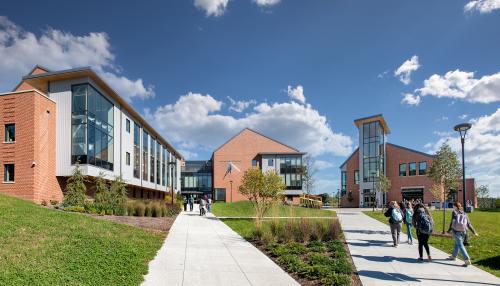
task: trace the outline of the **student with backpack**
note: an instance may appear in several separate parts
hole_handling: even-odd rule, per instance
[[[397,202],[395,201],[391,201],[393,202],[390,202],[388,210],[384,213],[385,217],[389,217],[389,221],[393,242],[393,246],[396,247],[398,246],[400,239],[401,226],[403,221],[403,215]]]
[[[425,248],[428,257],[428,261],[432,263],[432,258],[430,254],[430,250],[429,248],[428,241],[433,230],[433,225],[434,225],[433,221],[432,216],[427,207],[421,203],[417,203],[417,204],[414,208],[413,216],[412,221],[413,226],[415,226],[417,234],[419,256],[418,261],[423,262],[423,248]]]
[[[413,239],[411,229],[412,231],[412,227],[413,213],[412,206],[411,202],[407,202],[406,205],[404,216],[404,219],[406,227],[408,239],[408,244],[412,245],[413,243]]]
[[[466,267],[471,264],[470,258],[465,248],[464,244],[464,240],[466,236],[467,229],[469,229],[477,236],[479,236],[472,226],[469,220],[467,215],[464,211],[462,206],[460,202],[455,202],[451,220],[448,232],[452,232],[454,237],[455,244],[453,249],[452,254],[448,259],[451,260],[455,260],[458,254],[459,249],[462,254],[464,259],[464,266]]]

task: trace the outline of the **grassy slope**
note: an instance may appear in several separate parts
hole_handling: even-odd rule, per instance
[[[335,216],[335,212],[326,210],[306,208],[302,207],[288,206],[282,205],[278,205],[273,208],[269,209],[265,214],[265,216],[281,216],[288,217],[292,216],[301,217],[326,217]],[[248,201],[239,201],[241,202],[227,203],[215,203],[212,207],[212,213],[220,217],[253,217],[255,214],[252,204]]]
[[[148,261],[152,260],[160,247],[164,237],[133,227],[95,219],[79,214],[61,212],[44,208],[25,201],[0,195],[0,285],[137,285],[143,280],[143,276],[147,271]]]
[[[500,277],[500,230],[499,226],[500,216],[500,212],[476,211],[468,215],[474,227],[479,234],[478,237],[471,236],[471,244],[467,249],[475,265],[499,277]],[[452,238],[432,236],[430,242],[433,246],[446,252],[451,253],[454,243]],[[443,215],[442,211],[433,211],[433,218],[435,222],[434,232],[442,233],[443,219]],[[373,212],[367,211],[364,213],[384,223],[388,223],[388,219],[379,211]],[[451,217],[451,213],[449,210],[446,215],[446,223],[445,231],[447,230]],[[406,226],[402,228],[406,233]],[[414,237],[416,237],[415,231],[413,229]],[[406,241],[405,237],[402,241]]]

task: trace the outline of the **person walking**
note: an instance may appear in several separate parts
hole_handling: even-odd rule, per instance
[[[413,213],[412,206],[411,202],[406,202],[406,205],[404,215],[404,220],[406,227],[408,240],[408,244],[412,245],[413,243],[412,229]]]
[[[206,214],[205,208],[206,206],[206,202],[204,198],[200,198],[200,205],[199,203],[200,211],[200,216],[202,216]]]
[[[390,202],[388,210],[384,213],[385,217],[389,217],[389,221],[393,242],[393,246],[396,247],[398,246],[400,240],[401,224],[402,226],[403,217],[402,213],[398,204],[396,201],[391,201],[393,202]]]
[[[464,211],[462,206],[460,202],[454,202],[454,209],[452,213],[452,217],[448,231],[448,232],[453,234],[455,243],[453,248],[452,255],[447,259],[451,260],[455,260],[458,254],[458,251],[460,251],[464,259],[464,266],[466,267],[471,264],[470,257],[467,252],[464,245],[464,240],[466,236],[467,229],[469,229],[478,237],[478,234],[473,227],[470,222],[467,215]]]
[[[192,212],[194,207],[194,200],[192,195],[190,195],[188,201],[190,209],[190,212]]]
[[[207,203],[207,211],[210,213],[211,212],[212,200],[211,198],[208,198]]]
[[[428,257],[428,261],[432,263],[432,258],[430,254],[430,251],[428,242],[433,230],[433,225],[434,225],[433,221],[432,216],[427,207],[421,203],[417,203],[414,208],[413,216],[412,221],[413,226],[415,226],[417,232],[418,246],[419,256],[418,261],[421,262],[423,261],[423,249],[425,248]]]
[[[183,198],[183,201],[184,211],[187,211],[187,208],[188,200],[186,196],[181,197]]]

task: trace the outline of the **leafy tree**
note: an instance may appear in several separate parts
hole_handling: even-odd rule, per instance
[[[488,207],[485,205],[489,205],[485,202],[488,200],[486,200],[489,196],[489,187],[486,185],[482,185],[475,189],[475,191],[476,195],[479,200],[479,207]]]
[[[303,157],[303,162],[302,166],[299,167],[299,172],[302,176],[303,186],[307,194],[311,194],[314,188],[315,181],[314,177],[317,171],[317,170],[315,166],[315,160],[309,155],[307,155]]]
[[[85,201],[86,197],[86,184],[85,186],[86,177],[82,174],[78,161],[73,171],[72,176],[67,179],[67,183],[65,189],[65,195],[63,201],[63,206],[84,206]]]
[[[126,187],[126,184],[121,175],[120,176],[116,176],[114,180],[111,182],[110,189],[110,195],[111,199],[110,199],[113,211],[119,215],[123,215],[123,213],[122,213],[125,208],[127,200],[128,195],[128,191]]]
[[[263,174],[260,169],[254,168],[246,170],[243,176],[242,182],[238,190],[241,194],[247,197],[251,201],[256,213],[256,227],[260,229],[263,216],[267,209],[274,203],[281,199],[285,187],[280,176],[276,172],[272,171]]]
[[[431,190],[435,197],[440,199],[443,203],[443,227],[442,232],[445,233],[446,218],[445,211],[445,205],[444,203],[449,194],[451,189],[456,189],[461,178],[462,172],[456,153],[452,151],[451,147],[445,142],[441,146],[437,152],[433,161],[429,169],[428,176],[430,178],[436,183]]]

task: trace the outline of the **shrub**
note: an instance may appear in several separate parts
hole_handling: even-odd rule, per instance
[[[163,214],[162,209],[161,203],[155,201],[151,203],[152,212],[152,216],[155,217],[162,217]]]
[[[127,211],[127,215],[130,216],[134,216],[135,214],[135,202],[129,201],[129,203],[128,201],[126,205]]]
[[[335,240],[339,240],[342,236],[342,229],[340,223],[337,218],[333,218],[333,219],[328,220],[328,228],[326,234],[326,238],[325,236],[323,240],[326,241]]]
[[[65,211],[73,212],[77,212],[84,213],[85,212],[85,208],[82,206],[69,206],[62,209]]]
[[[115,215],[120,216],[126,216],[127,214],[127,204],[125,203],[123,203],[119,205],[113,211]]]
[[[500,198],[497,198],[496,201],[496,208],[500,208]]]
[[[134,204],[135,208],[134,215],[135,213],[135,216],[143,217],[145,214],[145,210],[146,208],[144,202],[140,201],[136,201]]]
[[[166,216],[171,217],[176,215],[179,214],[182,209],[181,208],[181,207],[175,204],[174,205],[168,204],[166,206]]]
[[[153,213],[152,205],[151,202],[147,202],[145,206],[145,216],[150,217],[152,217]]]
[[[59,205],[59,201],[55,200],[50,200],[50,204],[53,206]]]
[[[321,253],[325,251],[325,249],[323,243],[317,240],[312,240],[308,243],[307,248],[312,252],[316,252]]]
[[[65,190],[65,194],[63,202],[64,206],[83,206],[86,198],[85,193],[86,193],[85,176],[81,172],[80,167],[78,161],[73,171],[72,176],[68,178]]]
[[[346,257],[346,252],[342,242],[333,240],[327,243],[327,247],[331,253],[332,257],[337,258],[341,258]]]
[[[105,212],[106,215],[113,215],[113,210],[109,209],[106,209]]]
[[[42,206],[47,206],[47,201],[46,200],[42,200],[41,203]]]
[[[100,172],[98,176],[96,177],[95,182],[95,186],[96,190],[94,194],[94,202],[96,209],[101,210],[99,211],[111,209],[113,208],[110,195],[109,188],[105,180],[104,176],[105,176],[103,172]]]
[[[347,286],[351,285],[351,279],[349,275],[332,273],[329,273],[327,277],[322,279],[322,285],[329,286]]]
[[[301,218],[299,224],[297,236],[297,238],[299,238],[301,242],[306,242],[310,239],[312,231],[311,232],[311,227],[310,220],[306,218]]]

